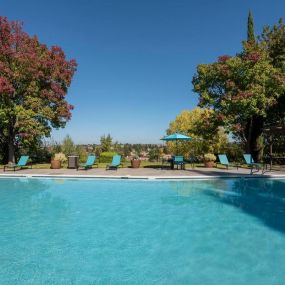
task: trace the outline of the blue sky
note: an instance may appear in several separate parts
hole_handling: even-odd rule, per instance
[[[32,35],[36,34],[43,43],[62,46],[69,58],[75,58],[79,65],[67,98],[69,102],[75,106],[72,119],[64,129],[53,132],[52,137],[56,140],[61,140],[66,134],[70,134],[76,143],[98,143],[101,135],[110,133],[114,139],[121,142],[138,143],[157,143],[164,134],[170,121],[183,110],[195,108],[197,101],[197,95],[193,93],[191,83],[197,64],[213,62],[219,55],[234,54],[240,50],[241,42],[246,36],[246,22],[249,9],[253,12],[257,34],[261,32],[263,25],[276,23],[280,17],[284,16],[285,2],[281,0],[268,1],[262,0],[187,0],[119,0],[79,0],[41,0],[6,0],[1,2],[1,14],[12,20],[20,20],[24,22],[24,30]]]

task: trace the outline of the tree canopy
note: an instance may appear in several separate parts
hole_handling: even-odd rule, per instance
[[[246,145],[246,149],[253,154],[255,158],[260,159],[261,158],[263,146],[262,141],[262,136],[264,124],[271,119],[272,110],[280,108],[279,102],[283,100],[285,92],[285,75],[283,70],[275,64],[272,55],[277,56],[273,49],[274,42],[280,33],[284,31],[284,26],[279,25],[271,29],[267,28],[263,34],[263,38],[257,42],[249,41],[244,42],[242,51],[234,56],[220,56],[216,62],[209,64],[202,64],[198,65],[196,74],[193,78],[194,91],[199,94],[199,106],[203,107],[212,108],[215,112],[215,120],[217,121]],[[279,56],[285,56],[284,49]]]
[[[42,136],[49,136],[52,128],[57,128],[64,127],[66,123],[71,117],[71,111],[74,107],[68,103],[65,98],[77,66],[75,60],[67,60],[63,51],[60,47],[56,46],[49,47],[44,44],[40,43],[36,36],[32,37],[23,31],[21,22],[10,21],[5,17],[0,17],[0,147],[2,150],[9,150],[9,160],[13,162],[15,149],[20,146],[27,146],[35,144]]]
[[[219,128],[212,119],[214,114],[213,110],[205,108],[203,109],[198,107],[190,111],[183,111],[178,115],[174,121],[170,122],[169,128],[167,131],[168,134],[176,132],[182,133],[191,137],[194,140],[187,142],[180,142],[176,145],[176,143],[171,142],[167,143],[169,148],[172,153],[176,153],[176,148],[177,146],[180,154],[187,156],[192,154],[199,155],[204,153],[209,152],[217,153],[223,151],[227,145],[228,141],[227,135],[225,133],[223,128]]]
[[[62,146],[62,152],[67,156],[74,154],[76,150],[75,145],[70,135],[66,135],[63,141]]]
[[[108,136],[105,135],[101,136],[100,141],[101,147],[101,151],[104,152],[110,152],[112,148],[112,142],[113,140],[110,134],[106,135]]]

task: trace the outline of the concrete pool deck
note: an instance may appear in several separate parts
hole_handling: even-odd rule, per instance
[[[0,177],[14,176],[33,177],[50,177],[48,176],[57,177],[75,177],[106,178],[115,178],[160,179],[184,179],[199,178],[238,177],[285,177],[285,170],[281,171],[266,171],[263,175],[261,171],[250,174],[250,169],[242,168],[237,169],[233,168],[228,170],[220,168],[211,168],[195,167],[194,169],[188,168],[185,170],[173,170],[157,168],[140,168],[136,169],[130,168],[120,168],[117,170],[106,170],[102,168],[95,168],[88,170],[62,169],[23,169],[15,172],[10,170],[4,172],[0,170]]]

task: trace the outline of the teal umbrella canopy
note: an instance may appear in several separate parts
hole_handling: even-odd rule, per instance
[[[192,138],[188,136],[178,133],[175,133],[167,136],[165,136],[160,140],[169,141],[177,141],[181,140],[188,141],[192,140]]]
[[[188,136],[178,133],[175,133],[167,136],[165,136],[160,140],[169,141],[176,141],[176,155],[178,150],[177,142],[180,141],[188,141],[192,140],[192,138]]]

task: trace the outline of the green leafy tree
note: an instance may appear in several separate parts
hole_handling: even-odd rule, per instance
[[[149,152],[149,160],[152,161],[158,161],[160,157],[161,153],[159,147],[157,146],[152,148],[151,148]]]
[[[199,105],[203,107],[213,108],[217,120],[222,124],[246,145],[246,150],[252,153],[255,159],[260,160],[262,155],[263,147],[263,140],[262,136],[264,124],[268,116],[268,111],[276,106],[278,99],[285,92],[285,77],[279,70],[272,65],[267,49],[263,43],[253,44],[245,42],[242,53],[232,57],[226,56],[220,57],[217,62],[210,64],[202,64],[197,67],[197,73],[193,79],[194,91],[199,94],[200,101]]]
[[[102,151],[101,147],[97,145],[97,146],[94,147],[94,152],[97,157],[101,157],[100,156],[102,152]]]
[[[260,39],[266,46],[267,52],[268,50],[270,60],[272,65],[283,75],[285,74],[285,27],[282,19],[280,19],[278,23],[271,28],[268,26],[265,27],[261,36]],[[285,124],[285,92],[276,99],[277,103],[269,109],[268,114],[268,118],[267,122],[269,125],[273,125],[277,123],[277,122]],[[279,80],[283,80],[281,76]]]
[[[245,145],[246,151],[251,152],[256,160],[260,160],[262,156],[264,147],[264,141],[263,128],[268,125],[285,124],[285,94],[284,90],[285,78],[285,28],[282,18],[274,27],[265,26],[261,35],[255,38],[254,33],[254,27],[252,15],[249,12],[248,23],[248,34],[247,41],[243,43],[243,48],[242,52],[233,57],[225,56],[220,57],[217,62],[207,65],[199,65],[197,69],[197,74],[193,77],[194,90],[200,94],[200,106],[207,106],[215,109],[217,115],[216,118],[224,123],[225,126]]]
[[[62,146],[62,151],[66,156],[74,154],[74,153],[76,150],[74,143],[70,135],[66,135],[66,136],[63,141]]]
[[[124,144],[123,149],[122,153],[123,151],[123,156],[125,157],[130,156],[132,149],[132,148],[131,144]]]
[[[75,148],[75,151],[76,153],[79,157],[79,159],[81,163],[85,163],[87,159],[88,155],[88,152],[86,151],[86,147],[81,145],[77,145]]]
[[[245,143],[247,151],[252,153],[255,159],[260,160],[263,148],[262,140],[263,127],[268,114],[269,109],[273,107],[277,104],[277,99],[285,92],[285,85],[284,76],[275,68],[272,65],[267,51],[262,44],[256,45],[252,45],[245,43],[243,52],[233,57],[224,56],[219,58],[217,62],[210,64],[203,64],[198,66],[197,73],[193,79],[194,90],[200,95],[200,106],[212,108],[215,110],[216,118],[230,131]]]
[[[215,120],[213,120],[214,116],[214,111],[210,109],[204,108],[196,108],[190,111],[184,111],[179,114],[174,121],[170,122],[169,128],[167,131],[168,134],[176,132],[182,133],[191,137],[193,137],[191,141],[175,143],[176,142],[169,142],[168,144],[169,150],[173,153],[175,153],[177,148],[179,153],[187,156],[192,154],[199,155],[209,152],[215,153],[222,152],[228,143],[228,139],[226,134],[223,128],[218,127]]]
[[[66,95],[76,69],[76,62],[73,60],[67,60],[63,51],[60,47],[54,46],[50,48],[40,42],[36,36],[31,37],[22,30],[22,26],[19,22],[9,21],[4,17],[0,17],[0,147],[3,152],[8,153],[8,157],[3,160],[15,161],[15,150],[21,147],[28,147],[37,144],[40,138],[49,136],[53,127],[56,128],[64,127],[66,123],[71,117],[71,110],[74,108],[65,99]]]
[[[102,152],[110,152],[112,148],[112,138],[110,134],[106,135],[108,136],[103,135],[100,139],[101,149]]]

